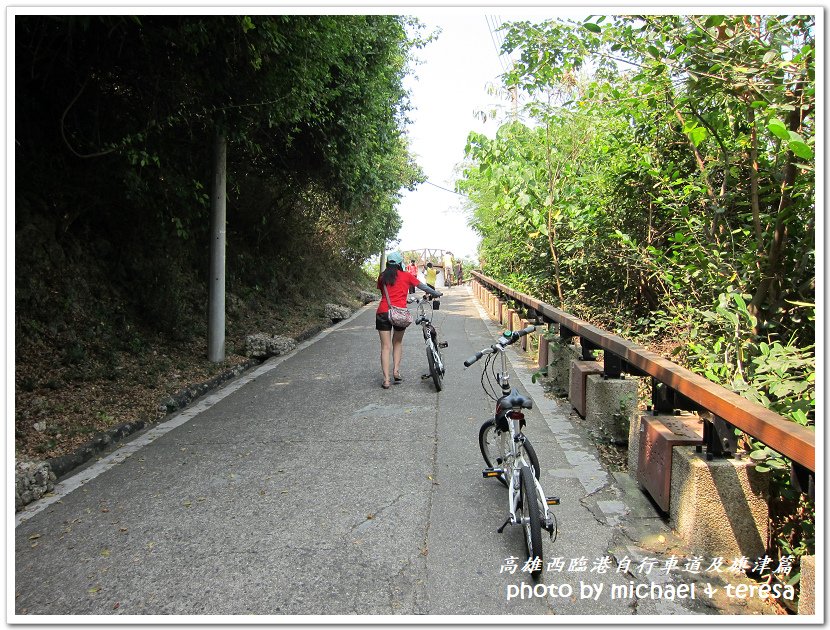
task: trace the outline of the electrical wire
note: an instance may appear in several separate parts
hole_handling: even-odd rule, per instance
[[[450,193],[467,198],[468,198],[468,196],[446,188],[428,181],[427,181],[423,183],[425,183],[429,184],[435,187]]]
[[[499,44],[497,42],[497,37],[494,31],[495,19],[491,16],[484,15],[491,38],[493,44],[498,58],[498,60],[503,72],[508,71],[503,60],[503,55],[500,48]]]

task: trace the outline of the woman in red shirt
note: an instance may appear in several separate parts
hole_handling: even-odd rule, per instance
[[[399,372],[402,355],[402,340],[406,328],[394,327],[394,332],[390,335],[393,328],[388,316],[389,305],[385,296],[388,291],[389,301],[393,306],[405,308],[410,287],[416,287],[435,297],[439,297],[443,294],[418,281],[418,279],[403,269],[403,257],[398,252],[393,252],[388,255],[386,269],[378,276],[377,286],[381,293],[381,298],[376,313],[376,328],[379,332],[383,381],[382,387],[388,390],[391,384],[390,375],[390,349],[392,350],[393,366],[392,375],[396,384],[404,381]]]
[[[415,260],[411,260],[410,264],[406,266],[406,271],[416,278],[418,273],[417,265],[415,264]],[[411,285],[410,284],[409,291],[410,294],[414,294],[415,290],[415,286]]]

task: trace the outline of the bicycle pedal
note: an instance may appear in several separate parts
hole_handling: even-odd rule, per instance
[[[504,473],[504,469],[492,468],[488,468],[483,470],[483,478],[489,478],[498,477]]]
[[[559,497],[554,497],[550,496],[552,497],[546,497],[546,501],[547,505],[560,505],[560,501]]]
[[[448,347],[448,342],[444,341],[443,342],[439,342],[438,347],[442,349]]]

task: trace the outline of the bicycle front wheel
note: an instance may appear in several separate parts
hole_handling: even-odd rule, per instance
[[[538,578],[542,570],[543,560],[541,529],[541,518],[535,482],[530,467],[524,465],[520,470],[520,501],[516,515],[520,517],[524,534],[528,560],[532,562],[531,572],[532,578]]]
[[[426,351],[430,374],[434,383],[437,392],[442,391],[442,376],[440,372],[438,363],[436,361],[434,354],[436,351],[431,341],[426,345]]]

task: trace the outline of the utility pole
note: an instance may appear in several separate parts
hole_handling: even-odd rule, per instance
[[[214,142],[214,169],[211,206],[211,227],[208,327],[208,359],[215,363],[222,362],[225,358],[225,269],[226,247],[226,171],[227,141],[225,135],[217,130]]]

